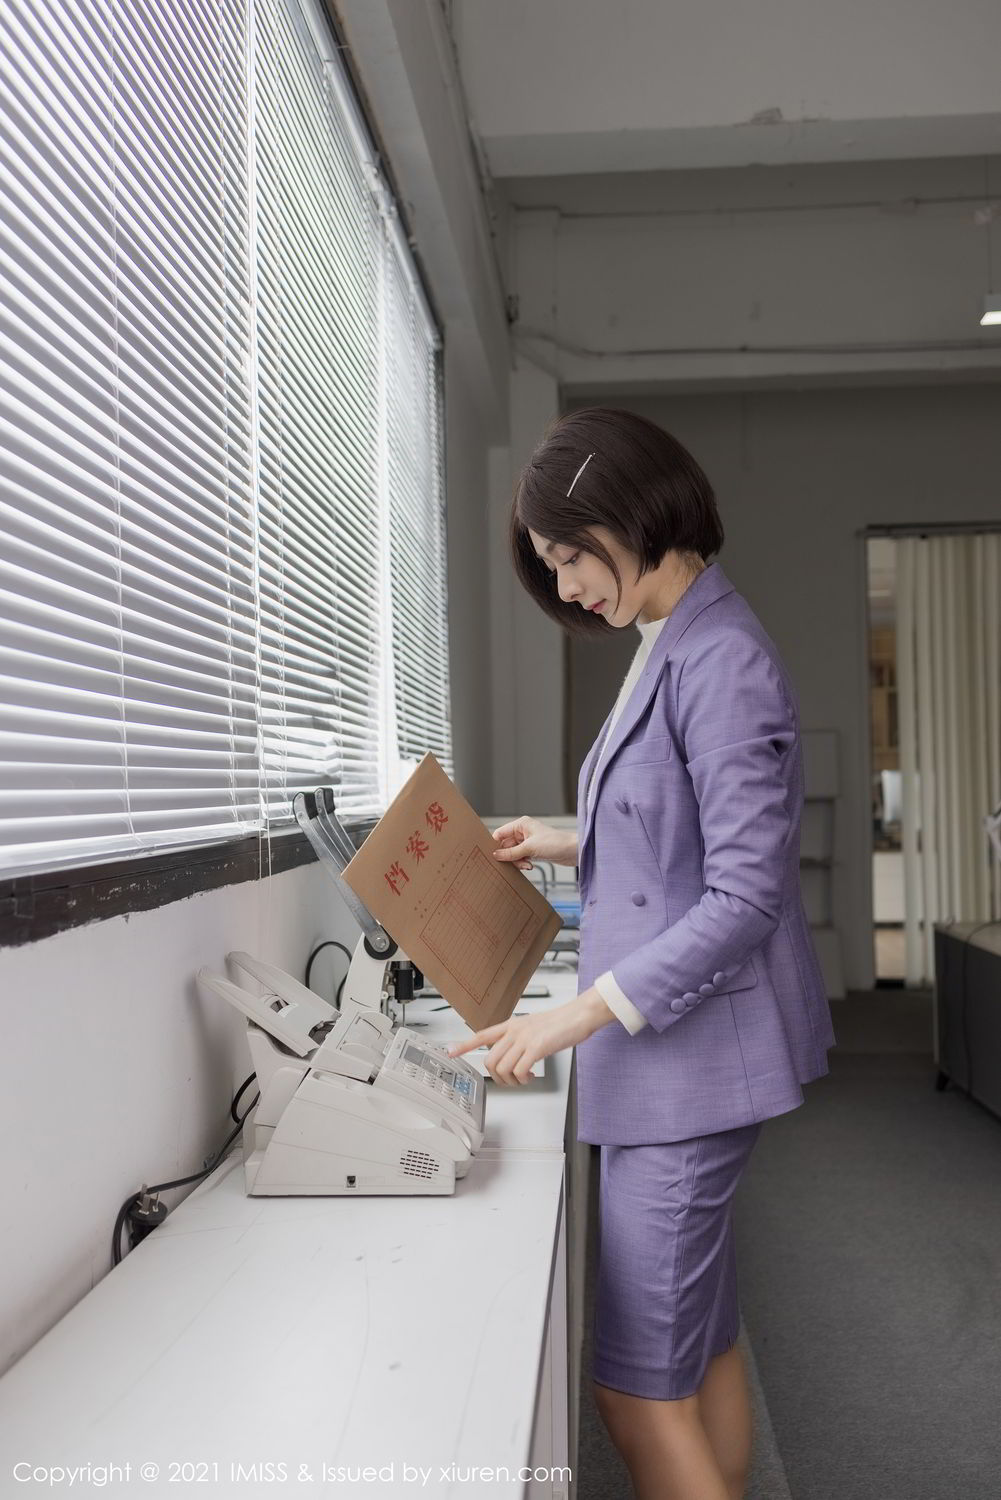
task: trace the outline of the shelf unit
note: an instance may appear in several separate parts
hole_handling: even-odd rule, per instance
[[[804,906],[825,980],[829,999],[844,998],[844,984],[841,934],[833,923],[833,889],[835,806],[840,793],[837,732],[833,730],[808,730],[801,733],[805,786],[801,833],[801,887]]]

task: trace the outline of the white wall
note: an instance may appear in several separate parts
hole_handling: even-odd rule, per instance
[[[0,1133],[4,1266],[0,1292],[0,1370],[13,1361],[110,1269],[112,1227],[120,1204],[143,1183],[172,1180],[198,1170],[233,1128],[227,1110],[236,1085],[251,1071],[244,1024],[222,999],[201,997],[193,976],[203,963],[225,974],[225,951],[242,948],[273,961],[301,978],[309,950],[327,936],[353,945],[353,919],[317,867],[309,866],[261,881],[205,892],[152,911],[95,922],[22,947],[0,951],[0,989],[4,1002],[3,1124]],[[343,956],[330,949],[316,960],[314,985],[332,999],[343,971]]]

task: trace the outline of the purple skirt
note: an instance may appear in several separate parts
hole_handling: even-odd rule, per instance
[[[735,1189],[762,1127],[759,1123],[664,1144],[600,1145],[599,1240],[592,1377],[597,1383],[634,1395],[656,1399],[679,1399],[696,1393],[710,1360],[735,1344],[740,1324],[732,1208]]]

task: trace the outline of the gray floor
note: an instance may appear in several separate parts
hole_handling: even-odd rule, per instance
[[[934,1090],[930,994],[879,989],[832,1004],[838,1046],[830,1053],[831,1073],[807,1087],[805,1106],[766,1123],[738,1190],[735,1212],[744,1355],[751,1381],[755,1420],[754,1456],[747,1500],[999,1500],[1001,1480],[1001,1121],[951,1087],[941,1093]],[[596,1238],[596,1192],[592,1197],[578,1489],[579,1498],[631,1496],[627,1471],[599,1421],[588,1379]]]

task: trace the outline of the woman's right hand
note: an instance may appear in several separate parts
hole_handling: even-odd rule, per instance
[[[520,817],[506,823],[493,830],[493,838],[501,846],[494,851],[494,858],[501,862],[512,862],[521,870],[533,869],[531,859],[548,860],[556,864],[573,865],[577,863],[577,833],[572,829],[557,829],[533,817]]]

